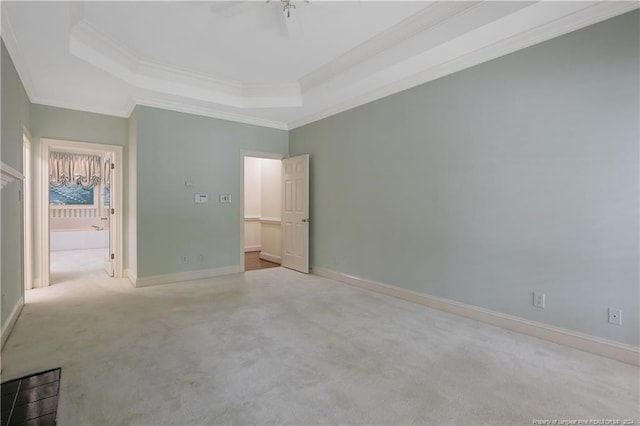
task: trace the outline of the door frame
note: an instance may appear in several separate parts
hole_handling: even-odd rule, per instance
[[[239,271],[244,274],[245,270],[244,247],[244,239],[245,235],[244,228],[244,202],[245,186],[244,177],[245,171],[244,166],[246,157],[281,160],[288,157],[286,154],[281,154],[244,150],[240,150],[240,179],[239,202],[240,229],[239,252]]]
[[[110,206],[117,212],[111,220],[110,227],[113,237],[113,244],[111,252],[115,254],[114,277],[119,278],[123,276],[123,192],[124,188],[123,177],[123,147],[121,146],[62,140],[46,138],[40,138],[40,169],[41,173],[40,198],[40,208],[38,212],[40,225],[40,243],[38,248],[40,255],[40,287],[47,287],[50,283],[50,230],[49,187],[49,155],[52,150],[61,150],[72,153],[85,153],[89,151],[104,153],[113,153],[115,167],[111,175],[116,184],[116,190],[111,192]]]
[[[33,200],[32,195],[33,175],[33,151],[32,136],[26,127],[23,127],[23,173],[24,177],[22,190],[23,224],[23,291],[33,289]]]

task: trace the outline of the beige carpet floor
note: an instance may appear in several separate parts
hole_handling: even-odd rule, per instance
[[[27,304],[2,353],[2,381],[60,366],[62,370],[58,416],[58,425],[354,424],[534,424],[534,420],[559,419],[633,419],[638,425],[639,371],[635,367],[314,276],[305,276],[280,267],[210,279],[135,289],[126,280],[106,278],[100,271],[78,274],[66,282],[27,292]]]

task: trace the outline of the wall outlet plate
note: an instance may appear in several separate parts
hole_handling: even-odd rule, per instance
[[[621,310],[619,309],[615,309],[609,308],[608,311],[608,322],[615,325],[621,325],[622,323],[621,314]]]
[[[545,293],[535,291],[537,292],[533,292],[533,306],[543,309],[545,308]]]
[[[220,194],[219,197],[219,202],[222,203],[231,203],[231,195],[229,194]]]

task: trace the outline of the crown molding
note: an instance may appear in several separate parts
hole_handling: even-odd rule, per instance
[[[526,30],[492,43],[487,43],[473,50],[462,53],[445,61],[438,61],[428,55],[434,53],[429,51],[373,75],[369,80],[350,87],[340,93],[348,99],[300,119],[288,122],[289,129],[294,129],[374,101],[453,73],[531,46],[639,8],[640,3],[627,1],[625,2],[602,2],[593,4],[541,25],[533,25]],[[464,48],[466,44],[464,38],[473,39],[475,31],[453,40]],[[380,86],[380,81],[391,80],[386,74],[390,76],[407,75],[391,83]],[[569,7],[578,3],[566,2],[564,6]],[[524,20],[531,19],[523,14],[520,18]],[[514,19],[514,15],[509,15],[503,19]],[[491,32],[487,27],[478,30]],[[436,49],[446,50],[443,44]],[[544,7],[543,2],[535,4]],[[355,93],[351,97],[348,92]],[[358,92],[366,92],[358,96]]]
[[[188,70],[162,64],[138,57],[120,44],[97,31],[84,21],[80,20],[71,28],[69,35],[69,48],[71,54],[116,77],[135,88],[190,99],[239,108],[276,108],[301,106],[302,102],[299,83],[295,82],[287,82],[272,84],[247,84],[233,80],[224,80]]]
[[[7,13],[6,7],[0,3],[1,27],[1,36],[10,55],[17,72],[21,80],[28,97],[31,99],[35,97],[36,93],[35,86],[25,59],[21,52]]]
[[[37,96],[29,99],[34,104],[59,108],[74,110],[90,113],[119,117],[124,118],[128,118],[130,114],[129,113],[128,105],[121,109],[101,108],[94,105],[89,105],[63,101],[63,102],[43,97]]]
[[[194,105],[168,101],[164,99],[145,97],[136,97],[134,108],[138,105],[157,108],[179,112],[201,116],[236,122],[281,130],[289,130],[288,123],[263,119],[252,116],[232,113],[211,108],[194,106]]]
[[[328,63],[300,78],[300,84],[304,92],[326,83],[347,70],[379,54],[418,34],[438,26],[461,14],[482,6],[483,2],[471,3],[470,2],[435,2],[391,27],[350,50]]]

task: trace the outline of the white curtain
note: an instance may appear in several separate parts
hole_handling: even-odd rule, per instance
[[[64,185],[71,187],[81,185],[85,188],[90,188],[100,184],[102,173],[102,162],[100,157],[93,155],[86,155],[52,152],[50,155],[50,171],[49,180],[51,185],[56,186]]]

